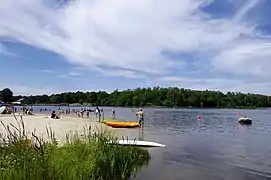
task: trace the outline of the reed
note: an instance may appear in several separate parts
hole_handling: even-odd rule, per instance
[[[54,131],[50,128],[46,128],[48,137],[46,140],[37,136],[34,131],[30,136],[25,133],[24,122],[22,116],[19,120],[15,115],[17,126],[11,124],[7,125],[1,122],[7,132],[0,135],[0,179],[7,180],[12,180],[16,179],[25,180],[106,180],[122,180],[129,179],[132,175],[135,176],[141,166],[147,165],[150,158],[150,156],[147,150],[136,147],[122,146],[108,143],[117,140],[110,132],[103,131],[97,132],[92,132],[91,126],[84,126],[84,135],[79,135],[78,133],[66,134],[66,141],[60,145],[54,137]]]

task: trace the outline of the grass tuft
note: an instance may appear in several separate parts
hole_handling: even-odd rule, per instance
[[[35,131],[28,137],[25,130],[23,118],[21,117],[19,121],[16,116],[15,117],[18,127],[12,124],[6,125],[1,121],[1,123],[7,132],[4,134],[0,134],[0,179],[7,180],[12,180],[16,179],[25,180],[124,180],[136,175],[140,167],[147,165],[150,158],[150,156],[147,150],[136,147],[123,146],[109,143],[118,140],[110,133],[105,131],[91,133],[91,127],[85,126],[83,136],[79,136],[78,133],[70,134],[66,134],[66,141],[60,146],[54,136],[54,131],[50,128],[46,128],[47,134],[50,140],[45,140],[36,136]]]

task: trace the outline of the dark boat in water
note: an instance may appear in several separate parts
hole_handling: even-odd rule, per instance
[[[242,124],[247,125],[251,125],[252,123],[252,119],[251,119],[247,117],[243,117],[239,118],[239,123]]]

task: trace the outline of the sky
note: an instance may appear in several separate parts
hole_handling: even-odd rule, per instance
[[[0,71],[3,77],[0,83],[0,88],[10,87],[15,94],[27,95],[48,94],[70,91],[97,91],[102,90],[110,92],[116,89],[131,89],[139,87],[170,86],[202,90],[218,90],[224,92],[230,91],[271,95],[271,41],[270,0],[124,0],[29,0],[25,1],[11,0],[2,0],[0,4]]]

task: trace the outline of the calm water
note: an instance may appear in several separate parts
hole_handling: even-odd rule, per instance
[[[255,179],[259,180],[271,178],[271,110],[238,110],[243,115],[245,115],[253,119],[253,124],[250,126],[241,125],[237,123],[237,110],[218,109],[208,109],[204,110],[192,109],[145,109],[145,125],[143,139],[158,142],[166,145],[167,147],[151,149],[152,160],[147,167],[142,169],[138,175],[137,179],[174,180],[180,179],[187,180],[193,180],[197,179],[204,180],[218,179],[233,180],[246,180]],[[126,120],[136,120],[135,114],[128,108],[116,108],[116,115],[119,119]],[[139,134],[138,130],[129,130],[128,135],[137,137]],[[110,115],[110,108],[105,108],[106,115]],[[201,115],[201,120],[197,121],[197,115]]]

